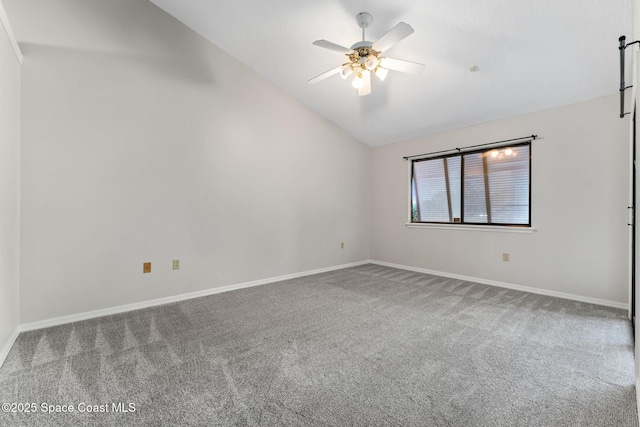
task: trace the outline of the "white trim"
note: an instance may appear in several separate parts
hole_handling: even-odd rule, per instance
[[[103,309],[86,312],[28,323],[21,324],[10,341],[5,348],[7,354],[17,336],[18,332],[22,332],[45,328],[105,316],[172,303],[230,291],[278,282],[321,273],[368,264],[374,264],[434,275],[521,291],[544,295],[617,308],[628,309],[628,304],[607,300],[587,297],[571,294],[495,281],[491,280],[449,273],[374,260],[366,260],[357,262],[280,276],[248,282],[214,288],[183,294]],[[4,351],[0,355],[6,357]]]
[[[17,327],[9,338],[9,340],[5,343],[4,347],[0,350],[0,368],[1,368],[5,361],[10,351],[19,335],[20,331],[19,327]]]
[[[413,223],[407,223],[404,225],[408,228],[425,228],[436,229],[459,230],[481,231],[490,232],[522,233],[527,234],[533,233],[538,230],[535,228],[520,226],[498,226],[482,225],[460,224]]]
[[[628,309],[630,304],[607,300],[588,297],[572,294],[537,288],[490,280],[432,270],[373,260],[369,261],[374,264],[407,270],[466,281],[478,283],[520,291],[560,298],[599,305],[623,309]]]
[[[22,63],[23,55],[16,39],[13,31],[10,25],[9,20],[1,0],[0,1],[0,21],[3,25],[12,46],[17,59],[19,63]]]
[[[407,178],[408,176],[407,183],[408,183],[407,188],[407,205],[406,203],[407,209],[407,215],[406,219],[407,223],[411,223],[412,219],[412,209],[413,211],[412,202],[413,193],[412,195],[413,183],[413,179],[412,181],[413,176],[412,172],[413,170],[412,165],[413,167],[413,162],[407,160]]]
[[[332,271],[362,265],[371,262],[367,260],[358,262],[313,270],[237,284],[219,287],[183,294],[135,303],[59,317],[29,323],[21,324],[19,328],[22,332],[51,327],[94,318],[116,314],[187,300],[234,290],[257,286]]]

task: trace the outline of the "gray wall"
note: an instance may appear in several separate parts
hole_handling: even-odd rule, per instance
[[[623,306],[628,300],[628,241],[627,234],[628,170],[627,120],[618,120],[615,96],[422,138],[370,150],[145,0],[66,0],[58,2],[10,0],[26,54],[22,74],[22,197],[21,322],[30,322],[369,259],[575,295]],[[509,138],[536,132],[545,138],[534,143],[533,220],[537,233],[519,234],[406,228],[408,175],[405,155]],[[153,261],[153,273],[144,275],[141,271],[143,261]],[[182,270],[171,271],[171,259],[181,258]],[[21,9],[34,19],[28,23],[19,21]],[[503,251],[512,254],[510,263],[500,261]]]
[[[23,66],[22,197],[21,320],[27,323],[148,300],[365,260],[369,258],[369,200],[370,150],[145,0],[106,0],[87,3],[81,0],[60,2],[39,16],[48,15],[51,26],[75,15],[91,28],[81,28],[86,36],[57,39],[53,30],[47,44],[26,40]],[[142,274],[142,263],[153,262],[151,274]],[[171,259],[181,259],[181,270],[171,270]],[[32,24],[33,31],[48,31],[45,27]]]
[[[439,134],[374,149],[372,167],[372,258],[381,261],[543,290],[584,297],[598,302],[624,306],[629,302],[629,240],[628,233],[629,169],[628,118],[619,119],[618,95]],[[404,227],[408,216],[408,162],[402,160],[404,156],[514,138],[537,133],[543,138],[532,143],[532,225],[538,230],[530,235],[488,231],[421,229]],[[510,253],[510,262],[502,262],[503,252]]]
[[[10,35],[12,33],[0,2],[0,365],[9,349],[7,345],[16,331],[20,321],[19,314],[19,264],[20,232],[20,88],[20,63],[12,45]]]

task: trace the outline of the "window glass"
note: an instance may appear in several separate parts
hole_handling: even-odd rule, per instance
[[[523,225],[530,226],[530,142],[521,144],[434,158],[412,160],[411,199],[411,222],[459,223],[501,225]]]

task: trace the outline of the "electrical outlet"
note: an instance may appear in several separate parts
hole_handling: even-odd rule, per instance
[[[341,242],[340,247],[342,249],[344,249],[344,242]]]
[[[147,262],[143,263],[143,273],[150,273],[151,271],[151,262]]]
[[[172,262],[173,271],[174,270],[179,270],[180,268],[180,260],[178,259],[174,259]]]
[[[503,261],[505,262],[509,262],[510,260],[510,254],[508,253],[503,253],[502,256]]]

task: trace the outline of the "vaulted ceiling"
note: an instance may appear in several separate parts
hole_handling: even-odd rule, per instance
[[[253,0],[149,0],[356,138],[371,147],[618,93],[619,83],[618,37],[625,34],[631,41],[633,0],[489,0],[394,0],[332,0],[318,1],[284,0],[257,1]],[[86,16],[75,0],[4,0],[10,18],[19,16],[14,27],[21,43],[51,43],[86,48],[96,45],[127,45],[115,16],[100,21],[98,16]],[[385,56],[424,63],[426,68],[418,75],[391,71],[384,82],[372,78],[372,94],[360,97],[348,81],[335,75],[312,86],[307,80],[347,61],[344,54],[312,45],[315,40],[324,39],[348,47],[363,38],[355,16],[364,10],[373,16],[373,22],[366,31],[366,40],[375,41],[399,22],[409,23],[416,31],[385,52]],[[127,15],[116,18],[135,26]],[[143,6],[139,1],[130,3],[130,7]]]
[[[375,146],[617,93],[619,81],[618,36],[625,34],[630,38],[632,29],[632,0],[535,0],[523,1],[501,0],[482,1],[472,0],[400,0],[324,1],[276,0],[266,1],[150,0],[155,4],[187,25],[361,141]],[[387,56],[427,64],[419,76],[391,71],[384,83],[372,78],[372,94],[360,98],[348,82],[336,75],[315,85],[308,84],[309,79],[344,62],[344,54],[313,46],[314,40],[325,39],[348,47],[362,38],[355,16],[362,11],[370,12],[374,19],[366,34],[367,40],[374,41],[400,21],[410,24],[415,32],[389,50]],[[469,71],[475,65],[479,71]]]

